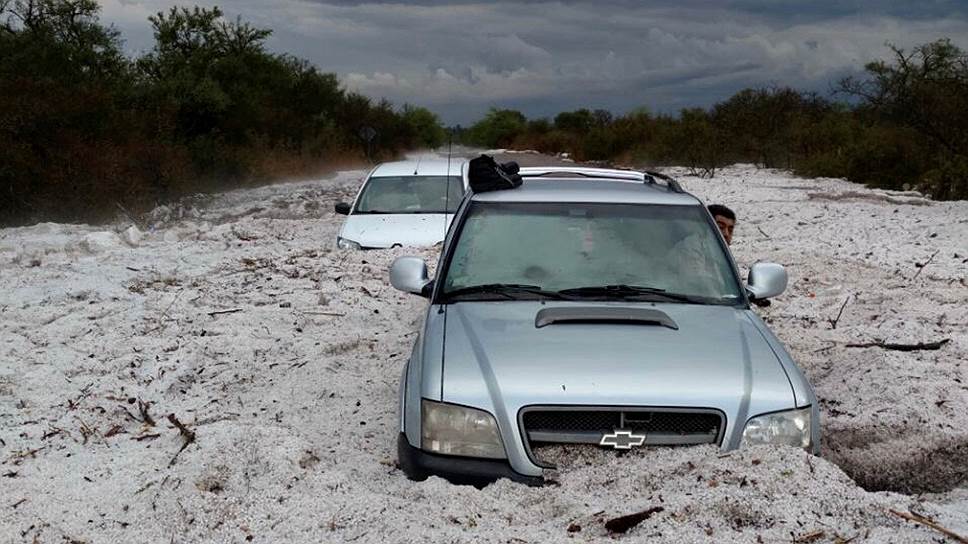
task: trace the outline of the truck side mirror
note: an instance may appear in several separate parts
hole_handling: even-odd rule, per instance
[[[747,290],[752,300],[757,301],[765,300],[782,294],[786,289],[788,282],[788,274],[782,265],[771,263],[756,263],[752,267],[749,273],[747,284]]]

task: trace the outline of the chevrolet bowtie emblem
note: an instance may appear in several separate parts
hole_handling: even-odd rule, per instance
[[[643,434],[633,434],[632,431],[621,430],[617,430],[612,433],[603,435],[600,442],[600,446],[609,446],[615,449],[628,450],[635,446],[641,446],[647,437]]]

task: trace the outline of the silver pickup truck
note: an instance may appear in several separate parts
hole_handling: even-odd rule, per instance
[[[788,275],[780,265],[765,263],[754,264],[745,285],[713,220],[699,199],[683,191],[677,182],[660,174],[603,169],[550,167],[520,169],[524,182],[519,188],[464,195],[445,241],[435,279],[430,279],[424,260],[402,257],[393,263],[389,277],[394,288],[429,298],[429,308],[400,383],[399,465],[412,480],[437,475],[456,483],[481,485],[502,477],[531,484],[542,484],[544,471],[553,467],[540,456],[541,445],[580,444],[617,449],[714,443],[725,451],[751,444],[783,444],[819,453],[819,415],[814,391],[783,346],[749,306],[780,294],[786,287]]]

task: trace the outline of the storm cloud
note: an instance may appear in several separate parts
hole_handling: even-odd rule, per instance
[[[430,107],[450,123],[470,123],[492,107],[517,107],[533,118],[579,107],[604,108],[619,113],[643,106],[666,113],[688,106],[707,106],[745,87],[778,84],[826,93],[837,79],[861,69],[866,61],[889,57],[888,42],[906,48],[947,36],[963,48],[968,31],[968,1],[814,1],[762,0],[647,2],[608,0],[597,2],[471,2],[467,1],[363,2],[292,0],[237,0],[220,5],[230,18],[239,15],[257,25],[274,29],[269,47],[308,59],[324,70],[338,73],[346,88],[376,98]],[[167,0],[104,0],[102,18],[122,30],[132,54],[151,47],[148,15],[176,4]],[[216,5],[206,0],[198,5]]]

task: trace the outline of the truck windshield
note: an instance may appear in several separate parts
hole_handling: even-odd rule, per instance
[[[701,206],[684,206],[596,203],[500,203],[474,202],[459,234],[442,286],[445,300],[452,294],[454,300],[500,300],[542,297],[559,299],[620,300],[642,300],[735,305],[742,300],[740,288],[723,245]]]
[[[464,190],[462,178],[458,176],[386,176],[382,177],[370,177],[359,197],[354,213],[369,214],[453,213],[460,203]]]

